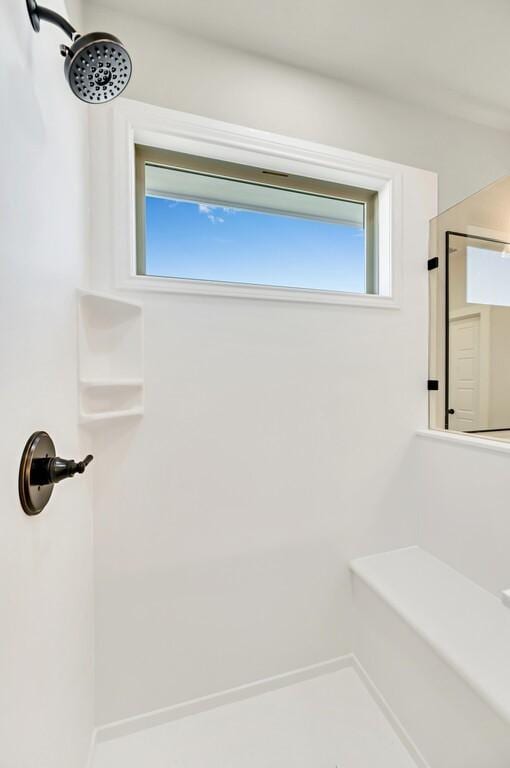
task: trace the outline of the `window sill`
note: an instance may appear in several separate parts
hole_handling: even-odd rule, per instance
[[[417,430],[416,435],[420,438],[431,439],[474,449],[480,449],[493,452],[510,454],[510,441],[504,441],[491,438],[472,437],[461,433],[455,433],[431,429]]]
[[[379,295],[346,293],[311,289],[292,288],[246,284],[167,278],[151,276],[133,275],[118,284],[119,289],[142,291],[151,291],[155,292],[244,298],[305,303],[332,304],[381,308],[398,309],[399,306],[392,297]]]

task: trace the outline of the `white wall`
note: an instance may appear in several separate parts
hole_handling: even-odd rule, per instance
[[[420,518],[420,545],[448,563],[486,589],[497,594],[510,585],[510,564],[508,556],[508,542],[510,538],[510,527],[508,479],[510,470],[510,454],[496,453],[473,446],[464,446],[417,438],[408,460],[412,475],[409,480],[420,490],[416,497],[416,508]]]
[[[143,419],[96,429],[95,450],[98,456],[95,487],[97,716],[99,724],[134,715],[347,653],[351,648],[349,559],[356,555],[409,544],[417,539],[417,521],[408,504],[406,453],[416,423],[426,424],[426,266],[428,220],[435,210],[435,177],[404,167],[404,291],[401,310],[331,307],[221,298],[138,294],[145,307],[146,409]],[[115,193],[108,183],[108,127],[104,110],[99,113],[92,142],[93,176],[102,180],[95,188],[94,245],[96,286],[108,288],[111,269],[111,201]]]
[[[75,288],[82,282],[87,251],[88,202],[86,192],[86,114],[66,85],[58,46],[63,36],[47,25],[37,37],[30,26],[23,2],[0,4],[2,126],[0,192],[0,356],[1,364],[0,391],[2,435],[0,446],[0,765],[4,768],[84,768],[93,723],[93,633],[92,520],[90,480],[81,477],[58,486],[47,509],[38,517],[25,517],[18,500],[17,475],[22,448],[32,431],[46,428],[54,438],[61,456],[81,458],[87,447],[77,428],[76,379],[76,319]],[[60,2],[54,6],[65,13]]]
[[[414,254],[406,269],[408,285],[402,311],[323,307],[161,295],[145,297],[146,412],[139,424],[116,424],[96,437],[96,538],[97,714],[99,724],[158,708],[346,653],[351,649],[350,592],[347,562],[355,556],[416,542],[417,531],[407,479],[407,449],[414,427],[426,421],[425,285],[418,279],[425,256],[425,224],[421,209],[408,206],[405,245]]]
[[[417,542],[418,532],[417,468],[413,431],[426,423],[427,225],[435,204],[428,191],[412,193],[413,170],[405,171],[404,298],[399,311],[164,295],[139,295],[145,306],[146,414],[140,422],[114,424],[96,435],[96,590],[97,718],[103,723],[220,690],[350,651],[350,594],[347,565],[351,557]],[[136,71],[128,92],[131,98],[350,149],[439,171],[442,208],[510,170],[508,134],[393,102],[302,71],[215,46],[90,5],[87,26],[114,30],[129,45]],[[96,188],[95,285],[108,288],[111,262],[110,190],[95,164],[101,186]],[[92,139],[92,155],[101,158],[106,138],[99,132]]]
[[[126,96],[142,101],[324,143],[437,172],[440,179],[439,209],[442,210],[496,179],[510,172],[510,137],[507,133],[381,97],[368,91],[255,56],[201,41],[161,25],[153,25],[139,18],[87,3],[87,26],[91,29],[113,29],[128,46],[134,60],[134,74]]]

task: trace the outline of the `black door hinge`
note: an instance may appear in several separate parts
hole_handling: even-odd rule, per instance
[[[427,382],[427,387],[428,391],[438,391],[439,389],[439,381],[436,379],[429,379]]]
[[[436,257],[430,258],[427,263],[428,265],[428,270],[430,271],[438,268],[439,264],[439,259],[436,255]]]

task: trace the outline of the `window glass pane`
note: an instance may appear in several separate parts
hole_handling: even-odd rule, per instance
[[[502,244],[496,247],[467,246],[467,302],[471,303],[504,306],[510,306],[510,252],[507,245]]]
[[[360,202],[158,166],[146,163],[145,168],[145,274],[157,276],[362,293],[367,291],[365,204]]]

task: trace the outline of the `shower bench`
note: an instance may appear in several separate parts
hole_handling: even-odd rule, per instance
[[[510,764],[510,614],[499,599],[419,547],[412,547],[353,560],[351,568],[356,621],[355,655],[423,757],[423,765],[439,768],[507,768]]]

